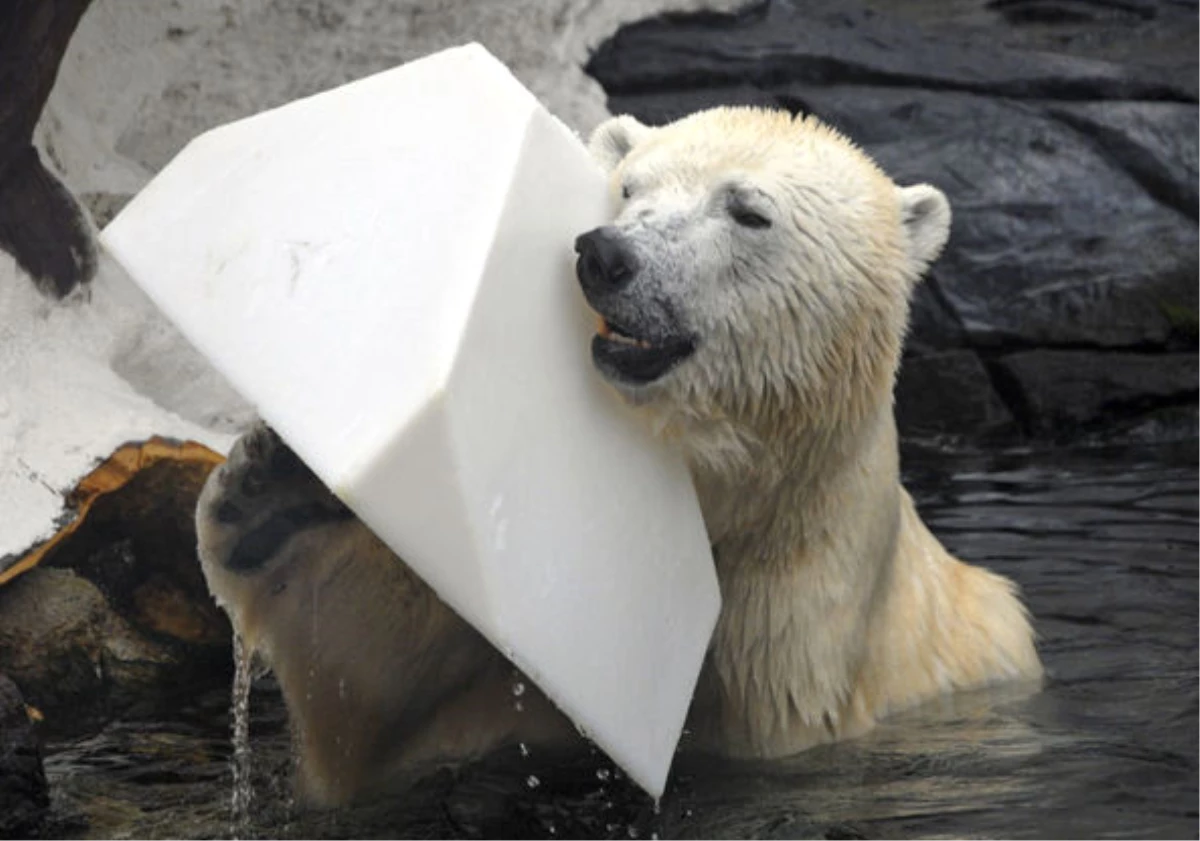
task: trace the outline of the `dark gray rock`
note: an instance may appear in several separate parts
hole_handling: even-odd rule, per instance
[[[230,648],[224,647],[215,653],[211,646],[187,645],[164,634],[139,628],[113,607],[120,600],[108,597],[98,585],[72,570],[42,566],[36,567],[0,588],[0,670],[19,682],[28,701],[44,712],[46,730],[58,736],[93,731],[116,715],[136,716],[157,710],[190,687],[210,685],[227,677]],[[186,616],[188,605],[175,601],[175,612]]]
[[[1160,354],[1114,353],[1042,349],[1011,354],[998,360],[996,366],[1016,397],[1034,431],[1045,432],[1083,427],[1114,414],[1130,414],[1133,409],[1149,410],[1171,405],[1195,404],[1198,391],[1198,359],[1195,353]]]
[[[0,837],[9,838],[29,837],[35,834],[43,824],[49,808],[48,786],[44,771],[40,741],[34,727],[32,716],[17,685],[4,674],[0,672]]]
[[[965,343],[976,347],[1060,345],[1115,347],[1166,347],[1176,337],[1168,306],[1195,310],[1198,241],[1195,221],[1158,200],[1108,149],[1035,103],[960,93],[903,88],[823,87],[791,85],[786,87],[789,104],[815,113],[854,137],[901,183],[928,181],[946,191],[954,210],[951,243],[931,274],[962,331],[917,329],[918,340],[942,347]],[[1147,152],[1147,159],[1161,161],[1159,183],[1179,196],[1190,177],[1183,154],[1174,160]],[[1183,106],[1194,118],[1197,108]]]
[[[624,27],[596,52],[586,68],[611,95],[729,86],[748,82],[767,88],[785,80],[821,84],[886,84],[1034,99],[1195,101],[1196,79],[1180,78],[1149,67],[1138,67],[1079,56],[1016,50],[931,36],[893,16],[877,15],[870,10],[842,3],[774,1],[754,4],[737,15],[716,14],[676,15]]]
[[[901,367],[895,394],[897,423],[906,436],[914,438],[952,437],[997,438],[1016,432],[1014,417],[996,392],[986,368],[974,351],[960,349],[907,358]]]
[[[1090,137],[1100,150],[1138,181],[1150,195],[1195,220],[1200,214],[1197,186],[1198,164],[1198,117],[1196,107],[1187,104],[1148,102],[1060,103],[1050,109],[1050,113]]]
[[[31,701],[44,711],[52,727],[70,719],[70,724],[98,723],[108,713],[109,685],[114,676],[128,673],[134,664],[164,663],[168,658],[166,652],[143,646],[129,628],[113,613],[102,593],[92,583],[68,570],[36,568],[0,589],[0,667],[22,684]]]

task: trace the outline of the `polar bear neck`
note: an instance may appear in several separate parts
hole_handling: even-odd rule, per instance
[[[697,473],[697,484],[713,542],[724,606],[711,649],[706,691],[717,721],[709,722],[727,736],[740,732],[746,753],[759,755],[786,730],[813,729],[815,742],[832,727],[843,733],[857,726],[844,718],[870,647],[871,620],[888,588],[901,520],[901,496],[895,423],[889,404],[835,442],[790,442],[783,452],[767,447],[760,456],[776,460],[733,476]]]
[[[868,731],[880,716],[949,690],[981,686],[996,680],[1039,676],[1040,668],[1027,618],[1010,582],[985,570],[963,564],[949,554],[923,524],[899,478],[897,433],[890,401],[836,441],[805,449],[795,440],[786,448],[763,446],[760,456],[776,460],[736,474],[695,472],[721,584],[723,605],[693,709],[693,728],[699,739],[733,755],[776,756]]]
[[[880,490],[899,485],[898,448],[890,399],[881,399],[868,414],[820,427],[795,420],[789,425],[710,420],[705,429],[689,424],[690,460],[710,538],[719,555],[726,554],[730,564],[746,562],[770,565],[773,559],[788,562],[815,540],[826,539],[835,522],[850,531],[861,530],[863,524],[847,518],[853,508],[866,504]],[[878,508],[863,513],[867,519],[878,519]]]

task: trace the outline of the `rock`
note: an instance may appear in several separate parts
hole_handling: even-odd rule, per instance
[[[1018,398],[1032,427],[1037,431],[1062,433],[1140,409],[1145,410],[1196,402],[1200,369],[1195,353],[1164,354],[1102,353],[1094,351],[1034,350],[1007,355],[997,360],[996,366]]]
[[[611,96],[715,87],[749,82],[767,90],[785,81],[818,84],[901,85],[907,87],[963,91],[1025,99],[1194,101],[1197,82],[1157,70],[1068,55],[1017,50],[929,35],[891,15],[877,15],[860,7],[831,2],[794,3],[780,0],[755,4],[736,14],[703,13],[690,16],[675,15],[626,26],[596,51],[586,68]]]
[[[1108,4],[1076,3],[1084,17],[1068,31],[1048,32],[1024,13],[1050,7],[1033,3],[991,4],[986,13],[918,3],[849,7],[817,0],[803,4],[773,0],[734,14],[665,17],[626,27],[595,53],[588,67],[610,94],[610,108],[659,124],[716,104],[766,105],[817,115],[853,136],[900,183],[927,181],[946,191],[955,213],[949,246],[915,294],[907,358],[897,398],[903,429],[918,436],[976,429],[983,435],[1025,432],[1048,433],[1082,411],[1078,406],[1051,407],[1068,392],[1049,393],[1034,417],[1017,390],[976,387],[980,353],[986,359],[1040,347],[1114,351],[1118,368],[1128,354],[1161,353],[1157,360],[1180,380],[1192,375],[1183,351],[1197,346],[1197,105],[1194,73],[1177,72],[1181,61],[1195,67],[1194,13],[1150,0],[1123,7],[1115,19]],[[1138,413],[1160,400],[1153,390],[1137,398],[1087,402],[1094,423]],[[1076,377],[1103,377],[1104,364],[1078,367]],[[1005,423],[996,412],[1002,402],[1017,424]],[[1093,390],[1108,395],[1112,385],[1100,379]],[[1138,38],[1155,49],[1137,51]]]
[[[1124,102],[1120,103],[1062,103],[1050,109],[1050,113],[1091,138],[1101,152],[1117,163],[1140,183],[1149,195],[1195,220],[1200,213],[1197,188],[1198,148],[1194,141],[1198,128],[1197,108],[1187,104],[1152,102]]]
[[[945,190],[955,211],[950,244],[930,275],[963,332],[916,330],[917,339],[936,346],[1075,345],[1118,347],[1166,346],[1176,337],[1164,302],[1194,309],[1198,238],[1195,222],[1147,191],[1141,178],[1114,163],[1115,155],[1073,126],[1026,103],[955,92],[849,86],[817,87],[793,84],[781,88],[790,107],[817,114],[860,141],[892,176],[902,183],[929,181]],[[1132,151],[1127,156],[1139,175],[1146,169],[1160,191],[1182,197],[1189,170],[1183,154],[1174,159],[1145,152],[1146,165]],[[1170,106],[1190,112],[1194,121],[1195,106]]]
[[[86,513],[40,551],[27,571],[19,561],[0,586],[0,668],[20,682],[31,702],[46,712],[48,729],[58,732],[77,732],[94,727],[114,715],[139,713],[171,698],[173,694],[227,679],[231,662],[229,625],[209,596],[196,558],[193,513],[199,490],[215,459],[181,460],[165,458],[141,464],[115,458],[90,476],[82,494],[108,483],[115,486],[87,498]],[[129,448],[134,456],[144,450]]]
[[[1113,426],[1091,432],[1083,441],[1106,446],[1111,444],[1137,446],[1149,446],[1196,441],[1200,427],[1200,410],[1194,398],[1190,403],[1170,405],[1121,419]]]
[[[899,17],[922,28],[926,33],[954,39],[968,45],[1013,47],[1043,53],[1058,53],[1148,67],[1187,83],[1196,76],[1196,7],[1192,0],[1133,0],[1124,3],[1111,0],[969,0],[950,4],[915,0],[864,0],[868,8],[885,15]],[[1066,13],[1060,21],[1020,12],[1054,7]]]
[[[947,436],[987,438],[1003,437],[1016,431],[1013,415],[997,393],[985,367],[977,355],[971,350],[951,350],[934,354],[905,358],[899,374],[895,396],[897,423],[902,435],[909,438],[925,438]]]
[[[114,682],[133,680],[136,684],[157,667],[172,665],[171,655],[164,647],[144,642],[112,611],[99,588],[69,570],[38,568],[0,589],[0,667],[22,684],[31,702],[44,712],[50,729],[71,732],[97,725],[110,715],[110,690]]]
[[[49,808],[49,795],[43,765],[40,741],[34,727],[35,712],[27,706],[17,684],[0,672],[0,837],[9,838],[29,837],[35,835],[45,819]]]
[[[1099,20],[1126,20],[1131,17],[1143,19],[1153,14],[1155,4],[1149,0],[1123,0],[1119,3],[1101,2],[1094,0],[992,0],[989,6],[997,10],[1010,22],[1019,24],[1036,22],[1055,23],[1093,22]]]

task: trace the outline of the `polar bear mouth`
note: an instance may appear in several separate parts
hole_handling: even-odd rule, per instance
[[[648,384],[660,378],[695,352],[695,341],[688,337],[646,338],[638,335],[629,328],[602,317],[591,347],[593,361],[598,370],[610,379],[629,384],[643,385]]]

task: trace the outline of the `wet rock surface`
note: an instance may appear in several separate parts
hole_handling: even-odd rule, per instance
[[[992,387],[990,374],[978,354],[969,349],[952,349],[911,356],[905,363],[904,372],[897,385],[896,396],[897,424],[910,435],[933,437],[946,432],[951,421],[959,428],[971,430],[974,436],[982,440],[1002,440],[1019,432],[1013,413]],[[938,400],[928,400],[929,394],[937,394]]]
[[[231,635],[227,620],[209,597],[195,554],[193,508],[211,463],[163,460],[140,471],[118,489],[97,498],[69,538],[53,546],[37,566],[0,586],[0,670],[17,682],[28,701],[45,713],[44,728],[51,734],[94,732],[114,717],[148,716],[198,688],[222,684],[229,679]]]
[[[0,837],[11,838],[25,837],[36,833],[44,823],[50,806],[50,801],[40,742],[34,726],[34,712],[27,706],[17,684],[0,672]]]
[[[1194,3],[991,2],[914,0],[865,6],[771,0],[737,13],[666,17],[625,27],[595,52],[587,68],[608,91],[610,110],[660,124],[701,108],[724,104],[751,104],[816,114],[854,137],[900,183],[927,181],[945,190],[955,210],[950,244],[915,298],[912,331],[897,396],[902,432],[910,438],[1065,438],[1084,428],[1126,429],[1130,420],[1166,407],[1189,404],[1192,422],[1169,425],[1172,435],[1195,436],[1197,317],[1197,202],[1196,7]],[[1051,357],[1056,387],[1028,369],[1035,348],[1071,353]],[[1138,359],[1161,370],[1154,378],[1126,377],[1115,395],[1112,370],[1129,371]]]
[[[182,692],[219,682],[229,670],[224,660],[228,647],[206,652],[166,638],[142,633],[117,611],[96,585],[72,570],[47,567],[34,569],[0,589],[0,662],[28,698],[46,716],[45,729],[55,733],[77,733],[97,730],[113,717],[151,714]]]
[[[1033,424],[1034,432],[1050,432],[1057,428],[1083,428],[1110,413],[1132,414],[1140,408],[1194,403],[1198,377],[1197,356],[1193,353],[1166,353],[1162,354],[1119,352],[1101,354],[1084,351],[1040,349],[1010,353],[995,364],[1010,384],[1009,393],[1020,399],[1023,417]]]

